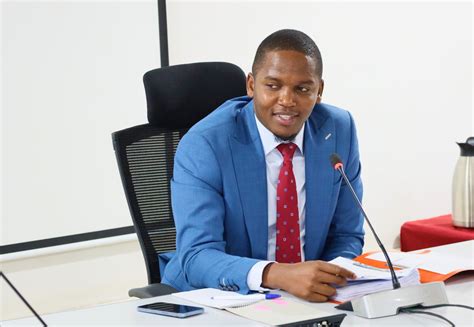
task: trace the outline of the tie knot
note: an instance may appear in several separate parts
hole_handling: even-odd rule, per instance
[[[296,150],[297,146],[293,143],[289,142],[291,143],[282,143],[277,146],[277,148],[281,153],[283,155],[284,161],[291,161]]]

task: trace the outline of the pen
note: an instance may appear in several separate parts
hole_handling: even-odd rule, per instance
[[[386,272],[390,271],[388,269],[380,268],[379,268],[365,264],[355,261],[353,261],[352,264],[354,265],[368,269],[380,271]]]
[[[384,271],[390,270],[387,264],[385,263],[386,268],[379,268],[365,264],[355,261],[354,260],[354,265],[370,269]],[[401,270],[410,268],[411,267],[400,265],[395,265],[397,264],[393,265],[392,265],[394,269],[399,269]]]
[[[218,300],[262,300],[267,299],[265,300],[275,299],[280,297],[282,296],[278,294],[269,293],[265,294],[261,294],[241,295],[231,295],[215,296],[211,297],[211,299]]]

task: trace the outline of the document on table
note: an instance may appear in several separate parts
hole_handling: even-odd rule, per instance
[[[245,300],[246,296],[235,292],[223,291],[218,289],[208,288],[184,292],[172,293],[173,296],[193,302],[198,304],[226,310],[233,313],[252,320],[261,322],[270,325],[281,325],[314,319],[338,316],[345,316],[340,314],[336,315],[315,308],[299,302],[281,297],[273,300]],[[234,296],[242,299],[234,300],[216,300],[212,298],[217,296]]]
[[[330,321],[330,318],[335,318],[339,316],[338,320],[342,322],[345,314],[336,314],[327,312],[316,307],[307,305],[303,303],[284,298],[280,298],[272,300],[267,300],[247,306],[236,308],[227,308],[226,310],[233,313],[252,320],[261,322],[268,325],[277,326],[291,324],[291,326],[331,326],[334,324],[326,324],[321,320]],[[340,326],[339,322],[333,326]],[[318,324],[318,319],[321,319]]]
[[[474,270],[474,263],[472,257],[450,256],[433,252],[429,250],[422,250],[415,252],[390,252],[389,255],[393,265],[401,267],[419,268],[441,274],[446,274],[460,270]],[[380,261],[385,262],[385,258],[381,252],[377,252],[367,256],[367,258]]]
[[[387,269],[381,269],[362,264],[353,260],[341,257],[339,257],[329,262],[353,271],[358,277],[354,280],[347,279],[348,282],[346,286],[336,288],[336,294],[330,299],[342,302],[368,294],[390,289],[393,288],[390,271]],[[398,270],[397,269],[396,274],[400,282],[401,286],[415,285],[420,283],[420,277],[417,269],[414,268]]]

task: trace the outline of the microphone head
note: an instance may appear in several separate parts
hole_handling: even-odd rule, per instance
[[[337,170],[338,169],[343,166],[342,160],[341,159],[337,153],[334,153],[330,155],[331,166],[332,164],[333,168]]]

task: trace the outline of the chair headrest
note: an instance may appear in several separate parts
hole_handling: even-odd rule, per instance
[[[146,93],[148,122],[157,127],[178,129],[189,128],[215,109],[224,102],[229,99],[246,94],[246,75],[237,65],[223,62],[205,62],[170,66],[152,70],[146,73],[143,78]]]

